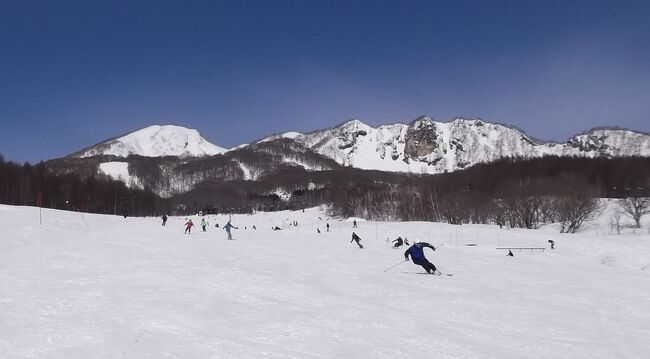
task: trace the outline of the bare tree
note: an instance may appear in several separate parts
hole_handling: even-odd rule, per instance
[[[514,227],[532,229],[536,229],[539,222],[539,217],[538,213],[540,205],[540,197],[531,195],[521,195],[517,194],[504,199],[503,203],[504,205],[504,212],[506,220],[510,227]]]
[[[556,211],[557,217],[561,225],[561,233],[576,233],[581,227],[585,221],[593,219],[594,214],[598,206],[598,201],[593,197],[582,195],[574,196],[561,197],[556,199]]]
[[[623,209],[623,215],[634,220],[635,222],[636,228],[641,228],[640,221],[643,215],[650,213],[650,198],[648,197],[643,198],[639,197],[627,197],[618,201],[619,206]]]
[[[488,220],[493,222],[501,228],[506,224],[506,215],[504,205],[502,199],[493,199],[488,206]]]

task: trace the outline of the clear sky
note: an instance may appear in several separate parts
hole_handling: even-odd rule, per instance
[[[488,121],[511,123],[539,138],[561,140],[597,125],[617,125],[650,132],[650,1],[554,1],[550,0],[476,1],[356,1],[350,0],[236,1],[0,0],[0,153],[9,160],[33,162],[62,156],[107,138],[153,124],[175,124],[198,129],[209,141],[228,148],[275,132],[329,127],[354,117],[372,125],[410,121],[422,114],[447,122],[455,116],[480,117]]]

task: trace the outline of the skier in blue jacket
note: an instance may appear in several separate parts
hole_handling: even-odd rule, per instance
[[[231,231],[232,228],[238,229],[238,227],[233,226],[229,220],[226,225],[223,226],[223,229],[226,230],[228,238],[228,240],[232,240],[232,236]]]
[[[413,263],[417,264],[423,267],[427,272],[427,273],[439,275],[441,273],[436,269],[435,265],[428,261],[423,252],[425,247],[431,248],[435,252],[436,248],[428,243],[424,242],[416,242],[404,252],[406,262],[407,260],[408,262],[410,254]]]

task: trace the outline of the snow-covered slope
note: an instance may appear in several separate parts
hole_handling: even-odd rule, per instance
[[[88,157],[100,155],[112,155],[120,157],[126,157],[130,155],[137,155],[149,157],[174,156],[185,157],[197,157],[214,155],[224,153],[227,149],[214,145],[203,138],[197,130],[171,125],[154,125],[130,133],[123,136],[107,140],[71,155],[71,157]]]
[[[128,162],[119,162],[113,161],[111,162],[106,162],[99,164],[99,172],[112,178],[112,179],[122,181],[130,187],[134,187],[143,188],[143,187],[138,178],[130,174],[128,168]]]
[[[540,143],[515,128],[499,124],[490,123],[477,119],[471,120],[459,118],[447,123],[435,121],[428,117],[421,117],[408,124],[395,124],[373,127],[358,120],[353,120],[332,128],[303,134],[292,132],[272,136],[259,142],[282,138],[289,138],[302,143],[316,152],[331,158],[343,165],[366,169],[421,173],[440,173],[460,169],[479,163],[488,162],[505,157],[538,157],[546,155],[575,156],[650,156],[650,135],[622,129],[598,129],[576,136],[565,143]]]
[[[359,222],[354,231],[362,238],[363,251],[350,242],[352,223],[331,218],[317,210],[232,215],[234,241],[228,241],[222,228],[229,216],[208,216],[208,231],[183,235],[184,217],[171,217],[164,228],[158,219],[84,214],[42,209],[42,226],[38,226],[39,208],[0,206],[0,358],[85,358],[414,358],[517,358],[646,358],[650,350],[650,269],[648,220],[641,231],[610,236],[606,216],[590,226],[583,234],[558,234],[554,227],[531,230],[508,230],[486,225],[451,225],[422,222]],[[424,253],[441,271],[454,276],[425,276],[421,267],[403,261],[403,248],[396,250],[386,240],[399,236],[427,241],[439,248]],[[512,259],[495,247],[547,247],[546,252],[515,251]],[[554,239],[557,249],[549,250],[547,240]],[[323,231],[328,219],[332,231]]]

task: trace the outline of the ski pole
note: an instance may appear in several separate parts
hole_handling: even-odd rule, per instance
[[[398,263],[384,270],[384,272],[386,272],[391,269],[397,266],[406,262],[407,261],[405,258],[405,260]]]

